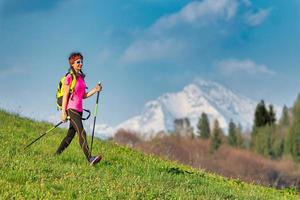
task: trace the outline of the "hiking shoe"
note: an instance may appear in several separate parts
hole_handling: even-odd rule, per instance
[[[92,156],[90,159],[90,165],[95,165],[101,161],[102,157],[103,156],[100,155],[96,156]]]

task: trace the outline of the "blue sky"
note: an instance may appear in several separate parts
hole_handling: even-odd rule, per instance
[[[55,91],[60,78],[68,68],[67,57],[73,51],[81,51],[84,56],[84,70],[87,75],[86,81],[90,90],[100,80],[105,88],[101,94],[98,116],[99,123],[114,125],[140,113],[147,101],[154,99],[166,92],[177,92],[195,79],[199,78],[216,81],[231,89],[257,101],[264,99],[275,104],[291,106],[299,93],[300,83],[300,38],[300,0],[283,1],[279,0],[205,0],[199,1],[177,0],[112,0],[108,1],[86,0],[31,0],[27,1],[7,0],[0,0],[0,56],[2,62],[0,66],[0,107],[12,110],[34,118],[55,121],[53,117],[57,115],[55,100]],[[94,110],[95,97],[85,100],[85,107]]]

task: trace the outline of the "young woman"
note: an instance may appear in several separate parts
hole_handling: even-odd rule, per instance
[[[82,149],[84,153],[86,158],[91,165],[95,165],[102,159],[101,155],[95,156],[91,156],[90,153],[86,136],[86,133],[83,127],[82,121],[83,103],[83,99],[87,98],[98,92],[102,91],[102,86],[97,84],[97,86],[90,91],[86,93],[86,85],[84,79],[85,75],[82,71],[83,62],[83,58],[82,54],[78,52],[70,53],[69,60],[70,67],[69,71],[70,73],[66,76],[64,84],[64,93],[62,103],[61,120],[65,122],[67,121],[67,116],[69,116],[70,122],[69,128],[68,132],[66,136],[62,141],[55,154],[61,154],[68,146],[74,138],[76,131],[79,137],[79,142]],[[73,77],[76,77],[76,84],[71,94],[70,91],[71,86]]]

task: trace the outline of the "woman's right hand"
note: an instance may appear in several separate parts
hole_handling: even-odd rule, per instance
[[[66,111],[62,111],[61,116],[61,121],[66,122],[67,120],[67,115]]]

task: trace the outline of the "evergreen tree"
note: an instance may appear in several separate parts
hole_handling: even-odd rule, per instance
[[[293,123],[293,124],[289,132],[289,144],[290,146],[288,148],[290,153],[295,161],[299,162],[300,160],[300,123]]]
[[[276,120],[276,114],[274,110],[274,108],[272,104],[269,105],[268,120],[268,124],[271,125],[275,124]]]
[[[206,113],[202,113],[201,117],[200,117],[197,125],[198,131],[199,136],[200,134],[200,138],[207,139],[210,137],[210,130],[209,121]]]
[[[286,148],[287,152],[291,154],[294,160],[299,162],[300,160],[300,97],[298,94],[298,98],[293,107],[293,120],[290,127],[286,143]]]
[[[260,127],[264,127],[267,123],[268,124],[269,119],[269,115],[267,110],[265,106],[265,104],[263,100],[261,100],[257,105],[255,110],[254,119],[254,123],[253,128],[251,134],[251,141],[250,145],[252,150],[257,151],[257,143],[259,139],[259,137],[257,137],[259,130]]]
[[[257,129],[257,134],[254,139],[253,137],[254,143],[253,149],[258,153],[263,155],[267,157],[274,158],[274,152],[272,147],[273,147],[274,140],[275,126],[271,126],[267,125],[268,126],[261,127]]]
[[[210,145],[210,151],[213,152],[217,150],[220,146],[222,142],[222,130],[220,129],[218,120],[216,120],[215,119],[212,133],[212,137]]]
[[[289,112],[287,107],[285,104],[282,111],[282,116],[280,120],[280,125],[285,126],[283,127],[288,127],[290,124]]]
[[[237,145],[238,148],[242,148],[246,147],[244,145],[244,140],[242,134],[242,127],[240,123],[236,128]]]
[[[276,120],[276,115],[274,110],[273,105],[269,105],[269,112],[266,108],[265,104],[263,100],[261,100],[261,101],[257,106],[255,112],[253,129],[251,135],[251,148],[257,152],[262,154],[268,156],[272,154],[272,141],[271,139],[273,134],[274,128],[270,128],[269,126],[273,126],[275,124]]]
[[[231,120],[229,124],[228,139],[228,144],[234,147],[238,146],[237,145],[237,140],[236,127],[235,123]]]
[[[284,151],[284,134],[282,132],[283,130],[278,126],[275,131],[274,137],[273,139],[273,143],[272,147],[273,153],[274,158],[279,158],[283,155]]]
[[[263,100],[262,99],[260,103],[258,103],[258,104],[255,111],[254,124],[255,127],[262,127],[266,125],[269,121],[269,115],[268,111],[265,106],[265,104]]]
[[[282,115],[278,125],[274,125],[274,122],[273,124],[276,128],[275,132],[273,135],[273,145],[272,143],[273,156],[274,158],[278,158],[282,157],[283,153],[290,153],[285,150],[286,148],[286,140],[288,133],[288,128],[290,123],[288,107],[284,106],[282,111]],[[270,114],[270,119],[272,119],[271,115],[272,117],[271,107],[269,112]],[[275,112],[273,115],[275,116]]]

